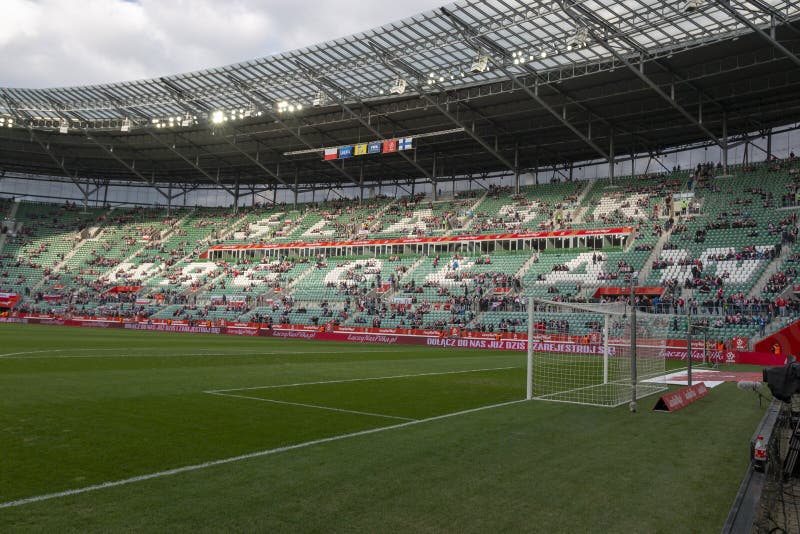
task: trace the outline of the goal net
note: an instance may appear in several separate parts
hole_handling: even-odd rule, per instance
[[[633,310],[623,304],[570,304],[529,298],[528,323],[528,370],[527,394],[529,399],[556,401],[611,407],[630,403],[633,410],[637,399],[664,391],[668,388],[664,382],[651,380],[665,375],[665,342],[669,327],[669,316],[655,315]]]

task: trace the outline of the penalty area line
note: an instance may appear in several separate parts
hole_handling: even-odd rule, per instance
[[[404,417],[368,412],[360,411],[303,403],[278,400],[226,393],[216,392],[208,394],[228,397],[253,400],[277,404],[303,407],[331,411],[343,413],[347,413],[377,417],[408,421],[415,421],[415,419]]]
[[[109,482],[47,494],[41,495],[0,503],[0,509],[12,508],[44,501],[87,493],[185,473],[256,458],[268,456],[318,445],[382,432],[445,419],[477,412],[528,402],[526,398],[464,410],[418,420],[409,421],[387,426],[324,438],[287,446],[250,453],[171,469]]]
[[[203,391],[203,393],[213,394],[230,392],[235,391],[244,391],[304,386],[369,381],[419,377],[469,373],[515,369],[522,369],[517,366],[510,366],[506,367],[486,368],[455,371],[431,372],[426,373],[395,375],[376,377],[372,377],[305,382],[273,385],[211,390]]]

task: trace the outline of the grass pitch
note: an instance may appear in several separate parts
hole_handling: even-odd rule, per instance
[[[640,402],[640,412],[541,402],[516,402],[524,397],[524,354],[191,335],[0,324],[0,531],[346,531],[706,532],[720,529],[747,466],[748,440],[763,412],[751,396],[726,383],[692,406],[674,414],[650,413],[655,397]]]

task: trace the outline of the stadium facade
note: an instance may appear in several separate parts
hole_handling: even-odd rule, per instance
[[[244,63],[155,79],[83,87],[0,90],[0,191],[5,192],[2,289],[20,298],[12,311],[70,316],[111,316],[138,321],[233,322],[348,327],[460,329],[515,333],[524,327],[525,296],[583,301],[624,297],[601,289],[627,287],[635,280],[661,291],[641,298],[640,305],[661,313],[704,315],[720,341],[750,340],[784,326],[793,312],[791,262],[794,258],[796,189],[793,145],[800,116],[800,48],[797,6],[790,2],[567,2],[463,1],[349,37]],[[66,205],[20,202],[20,196],[49,201],[74,199]],[[576,336],[592,332],[587,320]]]

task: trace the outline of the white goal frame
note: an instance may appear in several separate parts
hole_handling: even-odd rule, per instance
[[[527,322],[526,399],[614,407],[627,403],[634,412],[638,399],[668,390],[666,384],[652,379],[666,374],[665,344],[662,339],[639,344],[636,333],[643,326],[637,319],[637,311],[623,304],[597,305],[559,302],[527,297]],[[573,372],[580,373],[580,362],[594,357],[565,353],[538,352],[534,350],[537,338],[534,328],[537,315],[541,316],[547,312],[536,312],[537,307],[551,307],[557,310],[567,308],[570,312],[600,314],[603,318],[601,341],[592,343],[596,347],[603,346],[597,358],[602,358],[602,379],[598,371],[596,382],[572,388],[566,379],[562,390],[553,376],[537,376],[537,359],[549,358],[558,366],[570,371],[571,362],[576,362]],[[610,332],[611,319],[626,326],[627,335],[613,337]],[[537,385],[550,379],[545,392],[537,391]],[[659,316],[639,313],[646,322]],[[593,362],[592,367],[597,371],[597,364]]]

